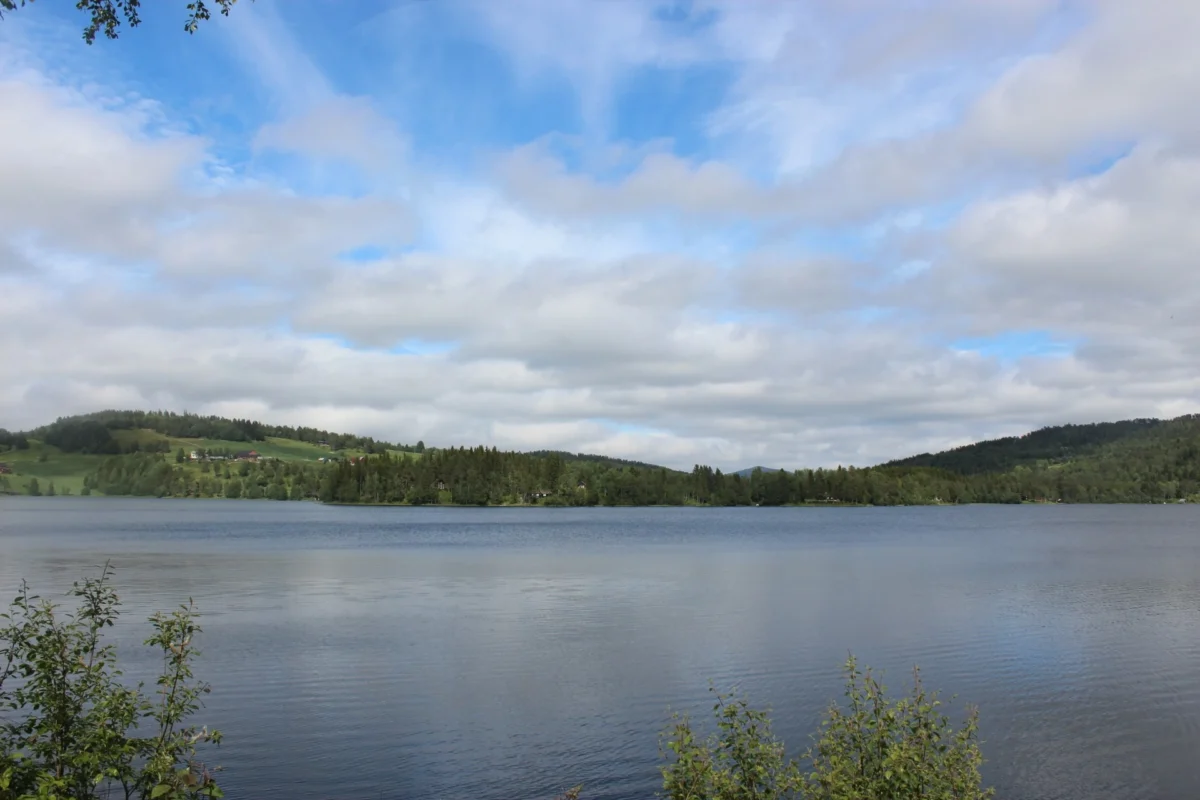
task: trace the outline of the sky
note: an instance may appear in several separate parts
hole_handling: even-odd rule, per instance
[[[1200,224],[1200,4],[1190,0],[355,0],[257,0],[184,34],[184,1],[154,2],[137,28],[87,47],[74,4],[37,2],[0,19],[0,427],[20,430],[98,408],[170,409],[324,427],[400,442],[604,453],[678,467],[862,465],[1056,424],[1200,412]]]

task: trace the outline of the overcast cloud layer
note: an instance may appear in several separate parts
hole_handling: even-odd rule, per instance
[[[838,0],[663,3],[616,0],[443,0],[347,3],[258,0],[186,37],[181,2],[147,8],[143,27],[89,48],[77,39],[84,19],[65,4],[36,3],[0,21],[0,427],[24,428],[100,407],[169,408],[335,428],[399,441],[599,452],[682,467],[862,464],[1059,423],[1200,411],[1200,104],[1200,5],[1192,0]]]

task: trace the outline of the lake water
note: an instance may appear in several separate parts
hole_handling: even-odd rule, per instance
[[[1200,506],[1060,506],[855,509],[487,509],[346,508],[294,503],[0,497],[0,592],[10,597],[23,576],[42,594],[63,590],[93,566],[111,557],[129,617],[117,634],[135,673],[152,665],[134,645],[145,635],[144,616],[194,597],[206,616],[199,673],[215,687],[200,720],[226,732],[219,759],[228,798],[546,798],[581,782],[587,798],[651,798],[659,787],[657,736],[672,709],[706,710],[709,686],[741,686],[756,704],[772,706],[778,732],[796,752],[804,748],[824,706],[841,693],[840,667],[848,651],[886,672],[888,685],[903,691],[917,662],[928,684],[981,707],[987,779],[1006,800],[1190,800],[1200,795]]]

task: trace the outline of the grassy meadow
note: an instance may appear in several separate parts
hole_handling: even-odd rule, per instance
[[[93,471],[102,457],[98,456],[63,453],[56,448],[31,440],[30,449],[0,453],[0,463],[5,463],[13,470],[13,474],[0,475],[0,480],[7,479],[9,491],[21,494],[27,493],[29,481],[36,477],[43,495],[48,491],[50,482],[54,483],[56,493],[78,495],[83,487],[84,477]]]

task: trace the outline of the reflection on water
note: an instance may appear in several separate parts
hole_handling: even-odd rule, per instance
[[[112,557],[128,612],[119,643],[135,674],[154,667],[135,646],[145,632],[139,618],[194,596],[206,615],[201,672],[216,688],[202,720],[226,731],[224,783],[229,797],[349,798],[544,797],[583,782],[589,798],[651,798],[657,787],[657,738],[669,708],[704,710],[708,685],[742,685],[756,702],[773,706],[780,735],[802,750],[823,706],[840,693],[839,667],[848,650],[886,670],[895,689],[903,689],[910,665],[920,663],[929,683],[981,706],[987,777],[1009,800],[1200,798],[1200,510],[1193,507],[984,507],[917,509],[682,509],[482,510],[330,508],[303,504],[0,498],[0,591],[10,593],[23,576],[40,590],[65,588],[89,566]]]

